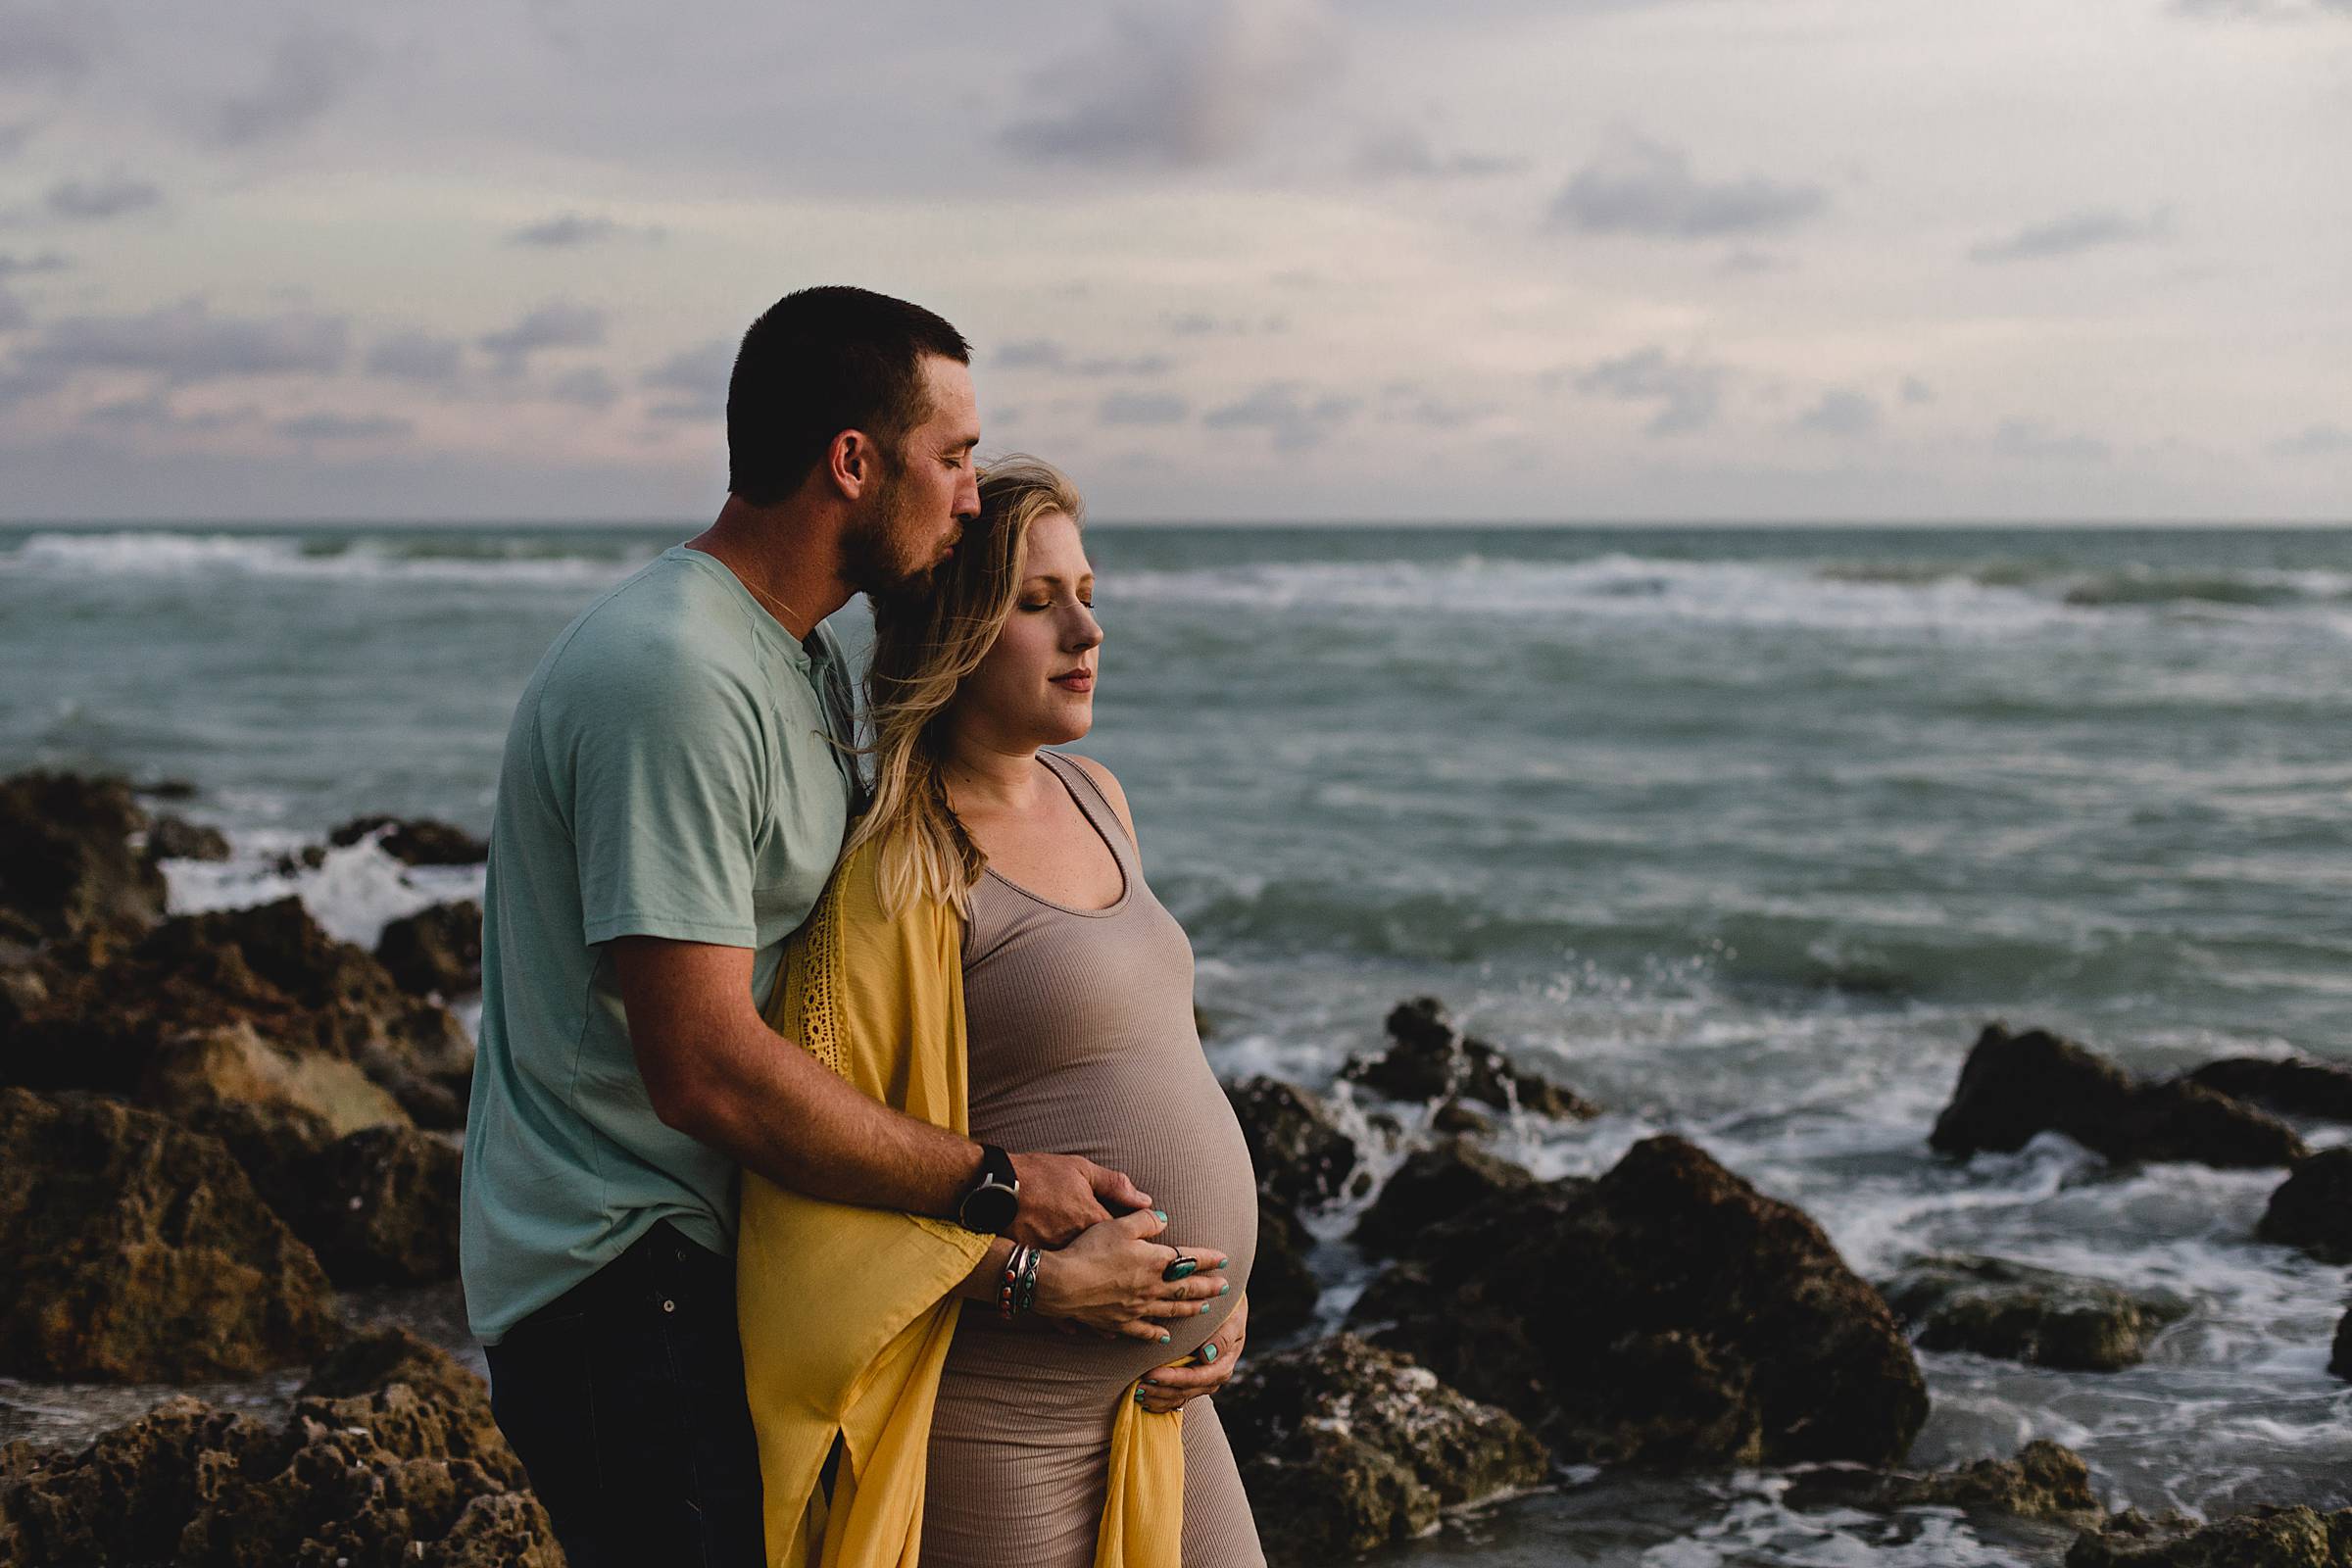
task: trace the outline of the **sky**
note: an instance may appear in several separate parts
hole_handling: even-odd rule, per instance
[[[724,378],[743,326],[793,287],[851,281],[929,305],[972,340],[985,452],[1033,451],[1072,472],[1097,516],[1136,520],[2352,520],[2352,0],[1176,0],[956,6],[502,0],[329,8],[250,1],[0,0],[0,518],[678,520],[700,526],[724,499]]]

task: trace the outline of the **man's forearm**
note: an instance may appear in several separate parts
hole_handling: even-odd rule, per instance
[[[698,1074],[699,1086],[680,1108],[676,1126],[776,1183],[813,1197],[864,1206],[950,1217],[980,1169],[980,1149],[971,1140],[900,1112],[865,1096],[752,1014],[712,1045]]]

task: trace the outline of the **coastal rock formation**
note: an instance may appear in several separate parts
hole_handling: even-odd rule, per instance
[[[38,1378],[173,1382],[245,1374],[314,1358],[337,1334],[328,1284],[315,1257],[259,1197],[244,1171],[221,1145],[154,1114],[89,1096],[49,1097],[0,1088],[0,1274],[10,1285],[0,1303],[0,1370]]]
[[[131,837],[149,824],[129,786],[122,780],[34,771],[0,780],[0,939],[24,942],[134,934],[161,916],[166,895],[165,879],[146,856],[132,846]]]
[[[0,1564],[173,1562],[184,1568],[257,1568],[287,1563],[490,1568],[494,1563],[562,1568],[545,1512],[523,1487],[522,1469],[494,1428],[481,1383],[442,1353],[397,1331],[366,1340],[320,1369],[282,1424],[274,1427],[181,1396],[100,1438],[80,1453],[42,1452],[15,1444],[0,1460]]]
[[[2352,1508],[2325,1514],[2306,1506],[2280,1507],[2263,1505],[2207,1525],[2173,1510],[2153,1519],[2135,1509],[2120,1510],[2076,1539],[2064,1559],[2065,1568],[2352,1568]]]
[[[461,865],[482,863],[488,857],[487,845],[457,826],[432,819],[402,819],[384,814],[359,817],[332,830],[327,843],[334,847],[348,847],[372,836],[381,851],[410,865]]]
[[[1225,1088],[1246,1139],[1261,1192],[1288,1207],[1316,1204],[1337,1198],[1349,1189],[1350,1178],[1358,1176],[1359,1153],[1354,1143],[1306,1093],[1290,1084],[1266,1077],[1253,1077]]]
[[[2339,1378],[2352,1382],[2352,1309],[2348,1309],[2339,1322],[2333,1340],[2328,1370]]]
[[[2074,1450],[2046,1439],[2028,1443],[2013,1459],[1986,1458],[1929,1473],[1828,1467],[1797,1476],[1784,1499],[1789,1507],[1810,1510],[1840,1505],[1883,1511],[1915,1506],[1958,1507],[1973,1513],[1990,1513],[2087,1524],[2099,1521],[2105,1511],[2090,1488],[2087,1464]]]
[[[1430,1227],[1461,1215],[1490,1198],[1533,1186],[1534,1178],[1524,1168],[1484,1152],[1457,1138],[1412,1153],[1391,1177],[1353,1231],[1352,1240],[1371,1256],[1389,1255],[1411,1249],[1412,1240]]]
[[[1322,1289],[1305,1259],[1313,1241],[1294,1211],[1261,1194],[1256,1250],[1248,1289],[1250,1309],[1249,1332],[1253,1342],[1270,1342],[1301,1331],[1310,1321]]]
[[[1383,1346],[1407,1352],[1472,1397],[1497,1402],[1532,1423],[1562,1459],[1675,1464],[1777,1464],[1842,1459],[1884,1464],[1901,1457],[1927,1415],[1927,1390],[1909,1345],[1884,1299],[1848,1269],[1819,1226],[1794,1206],[1763,1196],[1683,1138],[1646,1138],[1598,1180],[1570,1178],[1504,1193],[1414,1239],[1410,1257],[1386,1270],[1360,1298],[1350,1318]]]
[[[400,987],[411,995],[455,998],[481,990],[483,907],[472,899],[436,905],[416,914],[389,922],[381,933],[375,950],[377,958]]]
[[[180,859],[222,862],[230,858],[231,848],[227,839],[219,829],[171,815],[158,815],[152,818],[146,832],[145,853],[148,860]]]
[[[2298,1248],[2324,1262],[2335,1264],[2352,1263],[2352,1145],[2327,1151],[2300,1161],[2271,1198],[2256,1233],[2262,1240]]]
[[[171,1110],[169,1057],[173,1044],[187,1036],[243,1028],[283,1061],[283,1074],[327,1092],[336,1070],[318,1064],[321,1059],[353,1066],[421,1125],[450,1129],[463,1125],[465,1086],[470,1081],[471,1043],[447,1009],[404,993],[370,954],[327,936],[296,898],[259,906],[167,919],[112,959],[82,963],[76,956],[54,959],[13,1008],[0,1007],[0,1080],[37,1089],[86,1088],[147,1100]],[[247,1066],[264,1071],[249,1050]]]
[[[2110,1160],[2195,1161],[2222,1168],[2290,1165],[2308,1151],[2285,1123],[2212,1089],[2179,1079],[2140,1085],[2113,1063],[2076,1043],[2038,1029],[2014,1035],[1997,1022],[1985,1028],[1965,1062],[1953,1099],[1931,1131],[1932,1148],[1962,1156],[1981,1151],[2013,1152],[2046,1129],[2061,1132]]]
[[[354,1133],[302,1161],[293,1172],[293,1190],[270,1198],[339,1288],[377,1284],[423,1284],[457,1277],[461,1153],[447,1142],[408,1126],[385,1125]]]
[[[2352,1123],[2352,1066],[2304,1058],[2268,1058],[2232,1057],[2207,1063],[2188,1075],[2188,1081],[2281,1113]]]
[[[1891,1309],[1917,1327],[1915,1343],[1926,1349],[1966,1349],[1984,1355],[2069,1370],[2112,1371],[2139,1363],[2156,1329],[2187,1312],[2185,1301],[2139,1298],[2105,1282],[1984,1256],[1941,1255],[1922,1258],[1880,1288]]]
[[[1260,1537],[1272,1564],[1323,1564],[1420,1534],[1436,1523],[1441,1509],[1538,1484],[1548,1472],[1542,1445],[1508,1412],[1465,1398],[1414,1362],[1346,1335],[1246,1361],[1216,1402],[1248,1491],[1257,1499]]]
[[[1400,1003],[1385,1020],[1392,1045],[1380,1057],[1354,1059],[1343,1075],[1393,1099],[1418,1102],[1469,1099],[1499,1108],[1520,1107],[1557,1118],[1587,1118],[1598,1114],[1600,1107],[1541,1076],[1515,1068],[1497,1047],[1462,1034],[1437,998],[1424,997]]]

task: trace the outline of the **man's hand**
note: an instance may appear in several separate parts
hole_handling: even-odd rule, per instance
[[[1138,1402],[1148,1409],[1163,1413],[1175,1410],[1191,1399],[1215,1393],[1232,1377],[1247,1337],[1248,1301],[1246,1292],[1235,1302],[1229,1315],[1198,1354],[1202,1358],[1188,1366],[1162,1366],[1146,1375],[1138,1391]]]
[[[1008,1235],[1018,1243],[1049,1248],[1060,1248],[1099,1222],[1120,1213],[1152,1208],[1152,1200],[1124,1175],[1078,1156],[1047,1153],[1017,1153],[1010,1155],[1019,1185],[1018,1214]]]

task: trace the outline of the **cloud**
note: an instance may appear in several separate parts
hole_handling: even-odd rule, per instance
[[[1719,411],[1727,367],[1693,357],[1676,359],[1654,344],[1599,363],[1573,376],[1575,390],[1630,402],[1654,402],[1659,406],[1646,428],[1649,435],[1662,436],[1697,431],[1712,423]]]
[[[13,253],[0,253],[0,279],[16,276],[60,272],[70,270],[74,264],[70,258],[55,250],[46,250],[35,255],[21,257]]]
[[[69,179],[52,186],[46,197],[47,209],[57,217],[77,220],[108,220],[161,205],[163,192],[153,183],[118,174],[92,180]]]
[[[1190,404],[1184,399],[1171,394],[1127,390],[1107,394],[1099,405],[1098,416],[1104,424],[1160,426],[1182,422],[1190,413]]]
[[[300,441],[353,441],[379,440],[408,435],[414,431],[414,423],[408,419],[382,416],[348,416],[330,413],[318,413],[281,420],[274,427],[278,434]]]
[[[30,119],[0,125],[0,159],[14,158],[27,144],[39,128],[38,122]]]
[[[1129,357],[1102,356],[1075,357],[1061,344],[1054,339],[1039,338],[1013,341],[1003,346],[994,357],[994,365],[1003,369],[1035,369],[1095,377],[1164,374],[1173,368],[1173,360],[1162,354],[1147,354]]]
[[[1379,414],[1386,418],[1440,430],[1456,429],[1486,417],[1495,412],[1492,404],[1450,402],[1434,396],[1418,385],[1408,381],[1396,381],[1382,387]]]
[[[1795,419],[1795,427],[1800,431],[1845,438],[1865,437],[1875,432],[1880,421],[1880,410],[1875,400],[1857,390],[1838,388],[1825,391],[1818,401]]]
[[[2316,423],[2271,444],[2268,449],[2273,455],[2291,458],[2352,456],[2352,431],[2338,425]]]
[[[609,409],[619,397],[619,389],[606,370],[593,367],[585,367],[560,374],[549,386],[548,396],[556,401],[594,411]]]
[[[215,317],[202,300],[191,300],[130,316],[78,316],[51,321],[17,357],[20,369],[55,384],[84,369],[152,372],[172,386],[256,375],[336,372],[347,356],[348,328],[343,318],[299,313],[260,317]]]
[[[1337,50],[1337,33],[1320,0],[1178,0],[1153,6],[1130,5],[1113,16],[1111,37],[1094,54],[1038,74],[1039,97],[1067,107],[1014,122],[1000,134],[1003,146],[1027,160],[1110,166],[1198,167],[1230,161],[1253,148],[1277,116],[1331,71]]]
[[[1439,153],[1426,134],[1414,127],[1398,126],[1375,133],[1360,141],[1350,164],[1356,176],[1377,181],[1409,178],[1434,180],[1479,178],[1516,172],[1526,168],[1526,160],[1469,152]]]
[[[1619,233],[1687,240],[1786,229],[1819,214],[1828,204],[1827,192],[1818,185],[1778,181],[1753,173],[1731,179],[1703,180],[1694,175],[1684,151],[1640,137],[1628,137],[1605,151],[1573,176],[1552,203],[1552,221],[1588,233]]]
[[[564,213],[514,231],[508,241],[518,246],[554,249],[581,248],[623,238],[657,240],[662,237],[662,229],[624,224],[611,219],[572,213]]]
[[[1739,247],[1728,253],[1718,267],[1718,270],[1727,275],[1752,275],[1791,270],[1792,264],[1781,257],[1749,247]]]
[[[4,287],[0,287],[0,332],[11,332],[30,324],[30,314],[17,297]]]
[[[480,347],[495,357],[500,374],[519,374],[532,355],[544,350],[597,347],[605,342],[606,317],[594,308],[558,301],[535,308],[508,329],[483,335],[477,340]]]
[[[2111,449],[2105,441],[2078,433],[2053,431],[2037,419],[2013,419],[2002,422],[1994,434],[1994,447],[2004,455],[2037,462],[2103,463],[2111,456]]]
[[[1201,421],[1211,429],[1263,429],[1277,450],[1296,450],[1313,446],[1353,417],[1359,406],[1356,399],[1336,395],[1308,398],[1297,382],[1266,382],[1238,401],[1207,413]]]
[[[1898,386],[1899,395],[1906,404],[1923,405],[1933,402],[1936,396],[1934,389],[1922,379],[1916,376],[1904,376]]]
[[[647,372],[639,382],[645,388],[673,395],[648,411],[658,418],[684,420],[713,419],[722,416],[738,344],[727,339],[716,339],[683,350]]]
[[[2352,0],[2175,0],[2171,8],[2177,14],[2193,17],[2255,21],[2300,21],[2328,16],[2352,18]]]
[[[92,43],[86,24],[74,11],[63,6],[41,9],[14,5],[0,9],[0,82],[27,82],[76,79],[88,72],[92,63]]]
[[[384,378],[430,384],[444,384],[456,379],[462,368],[464,346],[454,339],[439,338],[420,331],[407,331],[378,340],[369,350],[363,367],[368,374]]]
[[[2001,239],[1982,243],[1968,251],[1969,260],[1984,265],[2054,258],[2107,246],[2152,242],[2168,237],[2171,231],[2169,210],[2160,208],[2141,218],[2111,210],[2082,210],[2022,228]]]
[[[249,91],[215,102],[205,117],[205,127],[212,141],[225,147],[241,147],[279,139],[303,129],[325,115],[367,72],[373,59],[373,50],[356,34],[337,29],[306,25],[280,39],[260,81]]]
[[[122,427],[142,427],[189,433],[203,433],[255,422],[261,416],[259,409],[250,403],[223,410],[205,410],[183,415],[174,411],[169,398],[159,392],[135,398],[114,401],[92,409],[82,416],[83,421]]]

